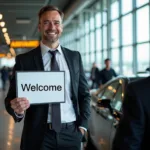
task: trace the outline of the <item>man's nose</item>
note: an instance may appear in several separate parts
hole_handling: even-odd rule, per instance
[[[49,25],[49,29],[55,29],[55,26],[53,22],[50,22]]]

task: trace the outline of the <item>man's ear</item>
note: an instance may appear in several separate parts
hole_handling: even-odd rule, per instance
[[[39,22],[38,27],[38,31],[40,32],[41,31],[40,24]]]

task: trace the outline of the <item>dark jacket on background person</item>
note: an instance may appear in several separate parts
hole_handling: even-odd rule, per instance
[[[90,98],[89,91],[82,64],[81,59],[79,52],[70,50],[62,47],[62,51],[65,57],[67,64],[69,68],[71,80],[71,85],[72,101],[76,116],[78,125],[87,128],[88,124],[88,119],[90,115],[90,111],[89,106]],[[44,133],[47,127],[47,122],[48,110],[49,104],[41,104],[39,105],[32,105],[27,109],[25,114],[23,131],[21,141],[21,148],[22,150],[31,149],[35,150],[39,149],[40,145],[43,140],[44,136]],[[13,73],[9,90],[8,94],[5,100],[5,105],[7,110],[9,114],[13,116],[13,117],[16,122],[20,122],[22,120],[16,116],[13,110],[10,106],[10,101],[15,98],[17,97],[16,94],[16,79],[15,72],[18,71],[44,71],[44,70],[41,51],[40,46],[35,49],[34,49],[27,53],[19,55],[16,58],[16,62]]]
[[[101,80],[101,83],[104,84],[110,80],[114,77],[118,76],[117,75],[115,71],[113,71],[115,70],[111,68],[108,70],[105,68],[99,72],[99,77],[100,79],[98,80]]]
[[[0,73],[1,73],[2,87],[5,92],[6,89],[6,83],[8,79],[8,70],[5,66],[1,69]]]
[[[1,70],[1,79],[4,81],[8,80],[8,71],[6,67],[3,67]]]
[[[118,127],[114,141],[112,150],[149,150],[150,148],[150,77],[148,77],[148,78],[137,81],[130,84],[127,88],[127,90],[123,104],[123,116]]]
[[[92,80],[92,84],[91,89],[96,88],[98,88],[100,84],[99,81],[99,69],[96,67],[92,67],[91,72],[90,79]]]

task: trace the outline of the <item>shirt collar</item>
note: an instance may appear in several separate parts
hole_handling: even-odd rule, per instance
[[[51,51],[53,51],[55,50],[50,48],[44,44],[43,43],[41,40],[40,45],[42,53],[42,57],[43,56],[47,53],[48,53],[49,49]],[[60,44],[59,44],[57,48],[56,48],[60,54],[62,54],[62,50]]]

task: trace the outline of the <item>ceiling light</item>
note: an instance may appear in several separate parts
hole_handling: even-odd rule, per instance
[[[4,35],[5,39],[9,39],[9,36],[5,36]]]
[[[8,33],[4,33],[4,37],[9,37]]]
[[[17,24],[30,24],[31,22],[31,20],[27,18],[17,18],[16,21]]]
[[[2,16],[4,15],[0,14],[0,20],[4,17]]]
[[[8,39],[10,42],[10,38],[8,37],[4,39],[7,41]]]
[[[0,26],[3,27],[5,26],[5,22],[0,22]]]
[[[15,50],[12,48],[10,48],[10,53],[13,54],[11,55],[15,57],[16,55]]]
[[[4,33],[7,32],[7,28],[2,28],[2,32]]]
[[[10,38],[8,37],[6,37],[5,40],[10,40]]]
[[[10,44],[10,40],[8,40],[6,42],[8,46]]]

